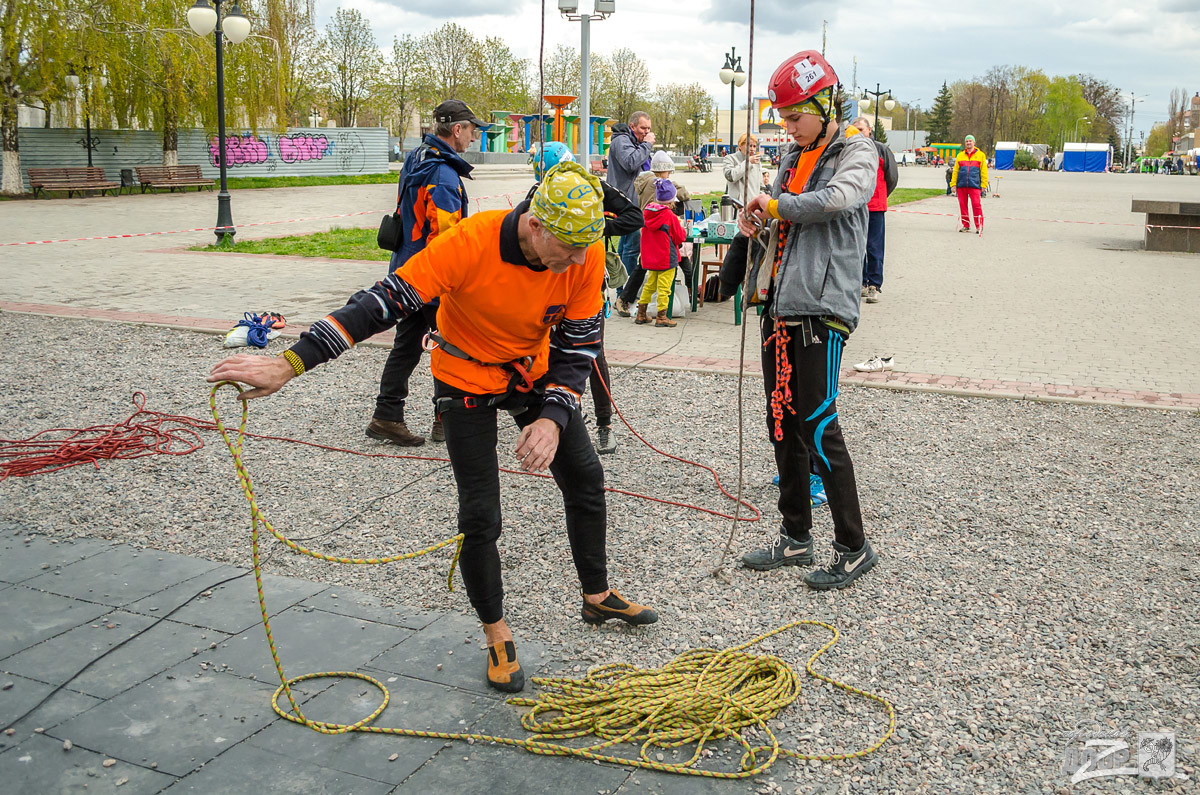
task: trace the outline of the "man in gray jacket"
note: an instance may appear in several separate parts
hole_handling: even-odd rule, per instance
[[[778,68],[769,82],[769,96],[794,144],[785,152],[770,196],[754,196],[739,217],[740,230],[750,236],[759,236],[765,223],[771,223],[767,254],[751,271],[750,290],[764,284],[767,310],[762,323],[764,380],[768,399],[768,422],[780,478],[781,530],[768,546],[743,556],[745,566],[760,570],[813,563],[812,514],[808,484],[810,452],[825,486],[834,525],[833,555],[828,565],[809,573],[804,580],[810,587],[822,590],[845,587],[872,568],[878,559],[864,534],[854,469],[837,420],[838,375],[845,341],[858,323],[862,268],[867,236],[868,200],[874,191],[878,158],[874,143],[851,126],[839,127],[834,119],[840,87],[833,69],[818,52],[809,50],[793,55]]]
[[[608,154],[607,183],[632,200],[636,200],[635,179],[643,171],[648,170],[653,146],[656,140],[648,114],[643,111],[635,111],[630,117],[628,125],[620,124],[614,125]],[[628,274],[632,274],[637,266],[640,249],[640,230],[620,239],[618,254]]]

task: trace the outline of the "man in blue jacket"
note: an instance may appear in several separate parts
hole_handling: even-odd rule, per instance
[[[425,248],[429,241],[463,219],[467,213],[467,195],[461,178],[470,176],[473,167],[460,157],[479,137],[479,131],[490,126],[478,119],[465,102],[452,99],[442,102],[434,111],[434,131],[424,136],[422,144],[406,156],[399,182],[397,212],[400,216],[402,228],[401,246],[390,257],[388,273],[392,273],[414,255]],[[422,342],[427,333],[436,326],[436,304],[429,304],[423,312],[410,314],[396,324],[394,344],[384,367],[373,417],[366,430],[367,436],[406,446],[421,446],[426,439],[409,429],[405,422],[404,410],[411,375],[422,355]],[[445,440],[440,423],[435,417],[430,436],[433,441]]]
[[[636,177],[643,171],[649,170],[652,148],[656,140],[648,114],[643,111],[635,111],[630,117],[629,124],[618,124],[613,126],[608,158],[607,183],[629,198],[636,197],[634,185]],[[618,254],[627,273],[632,274],[636,268],[640,251],[640,231],[622,237],[618,247]]]

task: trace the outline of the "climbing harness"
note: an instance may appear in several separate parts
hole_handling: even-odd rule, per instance
[[[488,367],[497,367],[510,374],[505,393],[485,396],[468,395],[452,397],[448,396],[435,398],[435,413],[439,419],[447,410],[486,408],[522,409],[529,401],[521,396],[533,396],[536,386],[531,376],[534,359],[532,355],[505,362],[485,362],[472,356],[443,338],[436,330],[431,330],[423,339],[422,348],[428,352],[439,349],[451,356]]]

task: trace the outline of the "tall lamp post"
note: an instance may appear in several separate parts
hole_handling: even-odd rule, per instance
[[[1134,131],[1133,123],[1136,103],[1145,100],[1146,96],[1136,97],[1133,92],[1130,92],[1130,111],[1128,129],[1128,134],[1126,137],[1126,150],[1125,163],[1127,167],[1134,153],[1134,149],[1132,139]]]
[[[905,148],[915,150],[915,133],[909,121],[909,117],[911,109],[918,102],[922,99],[918,98],[912,101],[905,106],[906,118],[905,124],[907,133],[908,133],[910,145]]]
[[[693,128],[695,145],[694,148],[694,154],[698,154],[699,150],[699,144],[700,128],[707,120],[699,114],[695,114],[686,120],[687,125]]]
[[[579,0],[558,0],[558,8],[561,15],[570,21],[577,21],[581,23],[581,75],[579,161],[585,168],[589,168],[591,143],[590,98],[590,22],[600,21],[615,13],[615,0],[595,0],[593,14],[578,14]]]
[[[83,99],[83,107],[85,115],[85,138],[79,142],[86,151],[88,167],[93,167],[92,153],[99,140],[92,137],[90,126],[90,101],[92,86],[92,79],[91,74],[94,68],[85,61],[80,68],[84,75],[82,79],[75,72],[73,67],[66,81],[73,91],[79,91],[82,87]],[[102,90],[107,84],[107,77],[101,73],[98,81]]]
[[[1078,132],[1079,121],[1090,121],[1090,117],[1080,117],[1075,123],[1074,140],[1079,143]]]
[[[197,35],[205,36],[215,31],[218,143],[218,161],[220,177],[217,224],[214,231],[219,243],[232,238],[236,233],[231,214],[230,197],[227,188],[225,135],[223,52],[223,39],[227,38],[234,44],[244,41],[250,33],[251,22],[242,12],[237,0],[233,0],[232,6],[222,19],[219,8],[224,0],[215,0],[215,8],[206,0],[197,0],[187,12],[187,23]]]
[[[727,153],[732,153],[735,145],[734,136],[734,116],[735,88],[745,84],[747,76],[742,67],[740,57],[735,57],[735,47],[731,47],[730,52],[725,55],[725,64],[719,72],[719,76],[722,82],[730,86],[730,134]]]
[[[874,122],[872,132],[879,127],[879,110],[880,98],[891,94],[890,90],[880,90],[880,84],[878,82],[874,92],[864,89],[865,97],[859,101],[859,106],[861,111],[867,110],[870,106],[870,101],[869,97],[875,97]],[[895,101],[889,98],[883,103],[886,110],[891,111],[895,105]]]

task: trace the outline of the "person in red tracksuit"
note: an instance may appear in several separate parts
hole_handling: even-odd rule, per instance
[[[981,191],[988,188],[988,172],[986,156],[975,145],[974,135],[967,135],[964,140],[964,149],[958,153],[953,167],[952,182],[956,187],[960,210],[961,226],[959,232],[970,232],[970,224],[967,211],[968,199],[972,208],[976,232],[981,235],[983,223],[983,215],[981,203]]]

